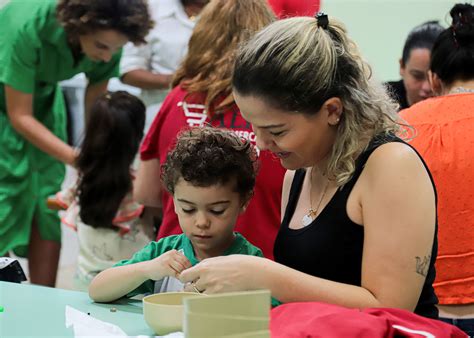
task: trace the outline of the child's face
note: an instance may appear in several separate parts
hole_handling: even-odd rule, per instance
[[[184,233],[192,242],[195,252],[197,258],[201,260],[205,258],[222,255],[232,244],[234,239],[234,235],[233,231],[237,218],[245,209],[239,194],[234,191],[235,182],[231,181],[224,185],[215,185],[208,187],[198,187],[180,178],[175,186],[174,200],[175,210]]]

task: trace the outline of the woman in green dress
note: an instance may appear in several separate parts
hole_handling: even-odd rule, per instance
[[[128,41],[138,44],[145,42],[144,38],[153,24],[149,15],[146,0],[9,0],[0,10],[0,220],[0,257],[13,250],[18,255],[28,257],[31,283],[54,286],[59,257],[61,233],[57,212],[47,210],[46,198],[59,190],[64,177],[65,164],[75,164],[76,151],[65,142],[66,136],[65,104],[58,82],[84,72],[89,80],[84,101],[86,112],[96,97],[106,91],[108,79],[117,75],[122,46]]]

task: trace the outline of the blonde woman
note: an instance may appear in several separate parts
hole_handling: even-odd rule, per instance
[[[172,196],[160,186],[160,164],[164,163],[169,150],[173,145],[180,130],[184,128],[207,125],[230,129],[240,136],[255,144],[255,135],[249,123],[243,119],[232,95],[231,81],[233,66],[238,45],[249,38],[253,34],[272,22],[275,18],[265,0],[211,0],[203,10],[194,30],[190,40],[188,53],[177,71],[172,84],[174,88],[165,100],[144,141],[141,150],[142,161],[134,188],[135,198],[146,206],[163,207],[163,220],[158,232],[158,239],[182,232],[176,215],[181,209],[174,204]],[[244,213],[238,219],[236,229],[254,245],[260,248],[267,258],[273,258],[273,245],[279,228],[281,193],[284,171],[278,160],[267,150],[259,153],[259,173],[256,180],[255,193]],[[207,217],[216,217],[208,213]]]
[[[436,254],[436,192],[429,173],[421,158],[411,147],[395,136],[400,126],[396,122],[396,106],[381,87],[369,80],[371,70],[362,59],[356,46],[338,21],[319,14],[317,18],[293,18],[276,22],[264,29],[243,46],[237,57],[233,78],[234,96],[244,118],[251,123],[256,134],[258,148],[272,151],[286,169],[282,200],[282,223],[275,244],[275,262],[255,257],[232,256],[209,259],[183,272],[180,277],[183,282],[195,281],[196,288],[205,293],[257,289],[270,289],[273,296],[284,302],[317,301],[357,308],[372,307],[402,308],[430,318],[439,316],[435,306],[437,300],[432,287]]]

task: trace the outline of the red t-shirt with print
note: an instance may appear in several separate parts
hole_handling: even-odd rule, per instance
[[[212,120],[209,120],[205,110],[204,102],[205,96],[201,94],[189,94],[179,86],[172,90],[165,100],[160,110],[143,142],[140,151],[142,160],[159,159],[160,163],[165,163],[168,151],[174,146],[177,134],[184,128],[210,124],[215,127],[221,127],[234,130],[241,137],[249,140],[255,145],[255,135],[250,124],[243,119],[238,108],[235,104]],[[281,193],[285,170],[281,165],[279,160],[266,151],[261,151],[259,155],[259,168],[254,195],[246,210],[238,219],[235,230],[239,232],[254,245],[262,250],[265,257],[273,259],[273,247],[280,223],[280,215]],[[164,189],[162,190],[163,221],[158,232],[158,239],[182,232],[174,208],[172,196]]]
[[[320,0],[268,0],[269,3],[276,15],[280,18],[292,17],[297,16],[313,16],[319,11],[320,5]]]

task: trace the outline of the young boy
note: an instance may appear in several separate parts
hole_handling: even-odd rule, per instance
[[[184,270],[206,258],[232,254],[245,254],[263,257],[261,250],[252,245],[241,235],[233,231],[238,215],[244,211],[250,200],[254,189],[256,172],[256,155],[255,150],[248,141],[241,139],[231,131],[207,127],[190,129],[182,132],[179,136],[174,150],[168,154],[166,162],[162,168],[162,177],[164,185],[173,196],[175,208],[183,234],[171,236],[150,243],[128,260],[121,261],[113,267],[98,274],[91,283],[89,290],[90,297],[96,302],[109,302],[125,296],[131,297],[137,294],[176,291],[182,291],[184,286],[176,277]]]

